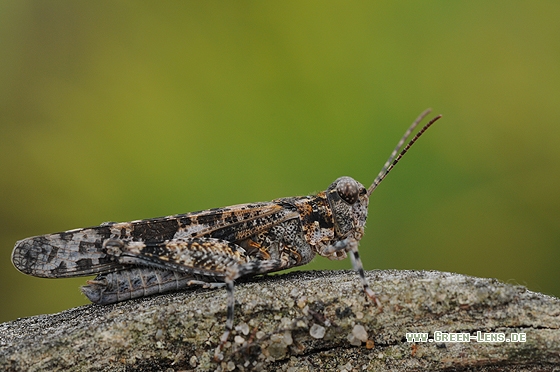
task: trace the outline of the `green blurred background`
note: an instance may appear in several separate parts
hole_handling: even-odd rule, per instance
[[[17,239],[112,221],[124,221],[312,193],[326,188],[338,176],[349,175],[369,186],[405,129],[428,106],[445,116],[421,139],[373,195],[361,253],[366,269],[431,269],[499,279],[553,295],[560,296],[560,2],[530,1],[282,2],[149,2],[1,1],[0,6],[0,292],[0,321],[59,311],[89,302],[77,290],[86,278],[52,280],[29,277],[14,270],[9,258]],[[319,258],[303,269],[350,269],[350,261],[334,262]]]

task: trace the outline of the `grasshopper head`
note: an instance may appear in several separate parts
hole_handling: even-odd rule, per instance
[[[353,236],[356,240],[360,240],[363,235],[365,222],[367,218],[369,197],[366,188],[360,183],[350,177],[340,177],[331,184],[327,190],[327,199],[332,210],[335,227],[336,240],[341,240]]]
[[[332,211],[334,221],[335,233],[334,240],[330,243],[335,245],[347,238],[354,238],[357,242],[362,238],[367,217],[369,197],[375,189],[422,134],[436,121],[441,118],[441,114],[437,116],[430,121],[404,146],[407,140],[415,128],[430,111],[430,108],[421,114],[408,129],[398,143],[371,186],[367,189],[360,183],[349,177],[340,177],[331,184],[327,190],[327,199]],[[332,258],[341,258],[346,255],[336,250],[332,251],[327,249],[323,255],[332,256]],[[336,251],[335,255],[330,254]]]

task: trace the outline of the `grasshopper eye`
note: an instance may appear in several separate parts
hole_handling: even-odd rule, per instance
[[[354,204],[358,199],[359,193],[359,189],[360,189],[358,184],[355,180],[351,179],[344,179],[339,182],[336,188],[336,190],[340,197],[345,201],[350,204]]]

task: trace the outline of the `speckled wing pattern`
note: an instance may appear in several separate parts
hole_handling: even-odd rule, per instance
[[[129,268],[131,264],[113,253],[112,248],[116,245],[123,249],[121,253],[125,258],[128,251],[138,252],[138,247],[144,243],[147,250],[153,250],[157,246],[162,250],[168,242],[172,248],[175,242],[198,238],[212,238],[230,242],[243,240],[268,229],[272,226],[291,218],[297,218],[297,213],[288,210],[274,203],[268,202],[239,205],[165,217],[121,223],[105,223],[99,226],[28,238],[17,242],[12,255],[12,260],[17,269],[24,273],[38,277],[53,278],[84,276],[118,271]],[[241,249],[234,258],[243,260]],[[229,255],[236,250],[222,252]]]

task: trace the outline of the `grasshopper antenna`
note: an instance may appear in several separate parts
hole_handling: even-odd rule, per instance
[[[442,115],[438,115],[428,122],[408,143],[400,152],[402,147],[415,128],[431,111],[431,109],[427,109],[419,115],[419,117],[415,120],[402,137],[379,173],[367,191],[368,198],[372,193],[398,162],[406,153],[410,148],[432,124],[442,117]]]

